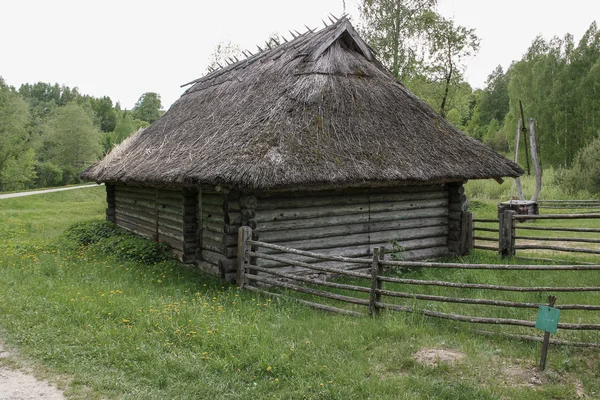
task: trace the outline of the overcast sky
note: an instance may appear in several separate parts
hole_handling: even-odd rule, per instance
[[[321,21],[330,13],[340,15],[343,11],[343,0],[307,0],[290,2],[285,0],[167,1],[141,0],[106,0],[93,2],[77,0],[0,0],[0,75],[12,86],[41,81],[79,87],[81,93],[99,96],[107,95],[130,110],[142,93],[152,91],[160,94],[166,109],[183,93],[180,85],[203,75],[210,55],[219,42],[231,41],[253,51],[272,33],[285,33],[289,39],[288,29],[305,32],[304,24],[312,28],[323,26]],[[478,55],[468,61],[466,77],[473,87],[482,87],[487,76],[499,63],[505,68],[523,55],[536,35],[541,34],[547,38],[569,32],[578,40],[594,19],[600,19],[600,0],[439,0],[439,10],[444,16],[454,18],[459,24],[474,28],[481,39],[481,48]],[[358,25],[357,0],[345,0],[346,10]]]

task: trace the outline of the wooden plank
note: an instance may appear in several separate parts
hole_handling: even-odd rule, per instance
[[[145,221],[153,225],[155,223],[156,217],[155,215],[149,212],[140,211],[134,210],[129,209],[131,208],[120,207],[115,208],[115,214],[119,213],[118,214],[137,219],[138,220]]]
[[[117,197],[116,200],[116,205],[118,206],[123,204],[126,205],[131,205],[152,210],[156,210],[156,206],[154,202],[144,201],[140,200],[136,200],[128,198],[121,198]]]
[[[207,214],[214,215],[224,216],[225,212],[222,207],[221,207],[214,205],[209,204],[205,204],[203,207],[203,212]]]
[[[224,226],[225,226],[223,221],[219,222],[216,222],[208,221],[205,219],[203,219],[202,226],[202,230],[206,230],[215,233],[224,233]]]
[[[225,201],[225,196],[220,194],[218,195],[213,194],[203,193],[202,200],[203,207],[205,205],[214,205],[218,206],[222,208]]]
[[[440,212],[428,212],[435,209],[429,209],[427,213],[414,215],[415,219],[411,219],[370,223],[327,226],[315,228],[291,230],[285,231],[263,231],[259,225],[257,230],[260,234],[262,241],[269,242],[279,242],[323,238],[361,233],[375,232],[384,231],[445,225],[449,222],[446,216],[439,216],[429,217],[429,215],[435,215]],[[441,213],[445,209],[439,209]]]
[[[182,231],[180,230],[176,230],[168,228],[164,226],[159,225],[158,228],[158,233],[162,235],[166,236],[179,240],[183,242],[184,240],[184,236]]]
[[[213,251],[213,252],[221,254],[225,254],[225,246],[221,243],[212,240],[205,237],[203,237],[202,244],[202,249]]]
[[[330,217],[361,214],[370,215],[377,213],[383,214],[404,211],[428,208],[448,207],[448,199],[433,199],[431,200],[421,200],[401,202],[379,203],[368,203],[334,206],[326,206],[310,208],[281,209],[265,210],[257,213],[254,219],[257,223],[264,222],[281,221],[285,221],[301,219],[311,219],[325,217]]]
[[[446,207],[434,207],[427,209],[423,209],[412,211],[385,212],[377,213],[361,213],[353,215],[345,215],[330,217],[325,217],[284,221],[280,221],[262,222],[257,224],[257,230],[260,232],[269,232],[302,229],[310,229],[343,225],[362,224],[367,223],[372,225],[378,223],[388,223],[392,221],[400,221],[418,218],[433,217],[437,217],[447,215],[448,211]]]
[[[447,184],[437,184],[435,185],[415,185],[399,186],[354,188],[343,188],[331,190],[305,191],[295,190],[294,192],[287,189],[280,191],[262,192],[257,195],[260,204],[262,199],[268,199],[277,198],[284,199],[288,198],[330,196],[343,196],[358,195],[375,194],[398,193],[430,192],[435,191],[447,191]]]

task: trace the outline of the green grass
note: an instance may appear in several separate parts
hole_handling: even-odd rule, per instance
[[[478,335],[467,325],[399,313],[384,313],[376,319],[333,316],[289,302],[274,300],[229,286],[172,260],[151,265],[121,260],[118,249],[108,255],[92,247],[79,247],[61,235],[75,221],[102,219],[104,204],[103,188],[90,188],[0,201],[0,336],[18,355],[0,362],[13,365],[28,363],[49,380],[68,382],[68,394],[74,398],[170,399],[199,398],[230,399],[363,399],[570,399],[576,396],[575,384],[580,381],[589,397],[600,394],[599,350],[551,347],[546,373],[538,374],[544,385],[529,385],[539,354],[539,344]],[[463,360],[451,365],[425,366],[412,359],[416,351],[429,348],[457,349],[466,355]],[[479,276],[479,272],[450,272],[416,271],[410,276],[466,281],[490,280],[493,276]],[[489,258],[477,253],[472,260]],[[553,278],[555,284],[565,278]]]

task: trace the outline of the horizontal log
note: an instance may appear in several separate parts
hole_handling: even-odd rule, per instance
[[[223,232],[218,233],[209,231],[207,230],[202,230],[201,234],[203,239],[208,239],[221,244],[225,247],[224,244],[226,236]]]
[[[437,302],[482,305],[516,308],[526,308],[537,309],[541,306],[546,304],[535,303],[519,302],[499,300],[484,299],[466,298],[460,298],[444,296],[419,294],[418,293],[400,292],[380,289],[376,289],[375,292],[382,295],[392,297],[432,301]],[[600,310],[600,306],[592,305],[568,304],[557,306],[555,307],[564,310],[572,310],[595,311]]]
[[[218,215],[202,212],[202,217],[203,223],[205,222],[209,222],[218,224],[223,225],[225,224],[224,216],[222,215]]]
[[[578,228],[556,227],[540,227],[521,225],[517,225],[516,228],[522,230],[539,230],[546,231],[569,232],[575,232],[596,233],[600,233],[600,228]]]
[[[428,247],[420,249],[406,250],[402,255],[402,259],[407,261],[416,260],[425,260],[434,259],[450,255],[449,254],[449,249],[447,245],[441,245],[443,246],[432,247]],[[441,239],[440,242],[444,242]]]
[[[498,243],[498,238],[491,237],[475,236],[474,237],[475,240],[486,241],[494,242]]]
[[[381,222],[401,221],[415,218],[417,216],[424,217],[440,217],[445,216],[449,213],[446,207],[435,207],[416,210],[399,211],[395,212],[363,213],[352,215],[345,215],[330,217],[325,217],[285,221],[257,222],[257,230],[260,232],[267,232],[315,228],[366,223],[373,224]]]
[[[153,210],[156,209],[156,203],[154,202],[138,200],[127,198],[116,197],[116,205],[125,204],[136,205],[139,207],[141,207]]]
[[[167,227],[158,225],[158,234],[166,236],[182,241],[183,243],[184,239],[185,241],[183,233],[181,230],[177,230],[171,229]]]
[[[326,238],[334,236],[351,235],[353,234],[403,229],[427,227],[432,226],[440,226],[445,225],[448,221],[446,216],[435,216],[439,212],[434,209],[427,209],[420,213],[415,212],[414,219],[379,222],[328,226],[311,228],[282,231],[262,231],[260,225],[258,230],[261,236],[261,240],[267,242],[280,242],[311,239]],[[435,217],[427,217],[428,214]]]
[[[157,235],[156,231],[150,230],[135,224],[133,224],[118,218],[116,218],[116,222],[117,226],[129,231],[137,234],[143,236],[147,237],[153,240],[157,240]]]
[[[151,231],[156,232],[156,221],[149,221],[140,219],[133,216],[123,214],[116,211],[115,218],[120,221],[124,221],[132,225],[139,226],[147,230]]]
[[[203,206],[204,205],[213,205],[218,206],[222,209],[224,201],[226,200],[224,195],[222,194],[207,194],[203,192],[201,198]]]
[[[171,249],[178,250],[183,256],[183,252],[185,248],[184,244],[181,240],[171,237],[159,232],[158,239],[158,241],[162,243],[166,243]]]
[[[258,275],[246,274],[245,277],[248,281],[257,281],[268,285],[275,286],[298,292],[331,299],[353,304],[369,306],[369,301],[365,299],[360,299],[349,296],[340,295],[324,291],[301,286],[281,281],[275,279],[271,279]]]
[[[262,272],[268,274],[268,277],[274,276],[300,282],[322,286],[365,293],[370,293],[370,288],[368,287],[352,285],[326,281],[317,279],[283,272],[278,269],[273,269],[265,268],[254,265],[248,265],[248,270]]]
[[[135,214],[143,215],[149,218],[156,218],[156,208],[151,208],[145,207],[134,204],[118,202],[115,206],[115,210],[123,211],[124,213]]]
[[[577,238],[554,237],[543,237],[529,236],[525,236],[515,235],[515,239],[529,240],[548,241],[572,242],[585,243],[600,243],[600,239]]]
[[[217,222],[208,221],[204,218],[202,221],[202,230],[204,230],[216,233],[224,233],[224,226],[225,226],[223,221]]]
[[[542,215],[518,215],[514,217],[520,220],[527,220],[550,219],[600,219],[600,214],[546,214]]]
[[[372,243],[388,243],[395,240],[401,245],[403,241],[420,238],[424,238],[437,237],[447,235],[448,231],[446,226],[435,226],[416,229],[409,229],[393,231],[374,232],[315,239],[313,240],[308,239],[297,241],[283,242],[285,246],[299,249],[310,250],[331,248],[346,247],[361,245],[369,245]],[[283,244],[280,242],[275,242],[275,244]],[[268,250],[273,252],[276,250]]]
[[[115,193],[120,193],[126,195],[156,196],[156,188],[140,187],[136,187],[122,186],[120,185],[115,187]]]
[[[134,209],[127,207],[120,206],[113,210],[114,213],[126,216],[140,220],[145,221],[151,224],[156,224],[157,217],[155,213],[140,211],[140,209]]]
[[[212,264],[206,261],[200,260],[196,260],[196,264],[200,270],[209,275],[216,276],[220,276],[219,266],[217,265]]]
[[[474,217],[473,222],[488,223],[500,224],[498,219],[485,219],[475,218]]]
[[[317,190],[313,191],[307,190],[297,190],[291,191],[288,189],[280,190],[276,190],[268,192],[261,192],[259,195],[259,203],[264,199],[280,198],[281,199],[304,197],[337,196],[362,195],[372,194],[400,193],[426,192],[435,191],[447,191],[447,184],[436,184],[434,185],[413,185],[401,186],[377,187],[349,188],[345,188],[330,190]]]
[[[349,195],[331,196],[303,197],[260,199],[255,210],[291,209],[300,208],[331,206],[335,206],[389,202],[393,202],[414,201],[432,199],[443,199],[448,198],[448,193],[444,191],[439,190],[432,192],[406,193],[375,194],[367,195]]]
[[[462,184],[458,185],[450,184],[449,186],[448,184],[448,189],[449,193],[453,194],[457,194],[461,195],[464,194],[465,190],[464,186]]]
[[[523,250],[549,250],[565,252],[581,253],[590,254],[600,254],[600,250],[596,250],[584,248],[580,248],[570,247],[570,248],[558,246],[536,245],[515,245],[513,248]]]
[[[486,246],[480,245],[474,245],[473,248],[475,249],[491,251],[499,251],[499,248],[497,247]]]
[[[467,201],[467,197],[465,194],[451,193],[449,196],[449,202],[452,203],[456,203],[463,204]]]
[[[222,207],[215,205],[208,204],[204,204],[202,207],[202,212],[205,214],[224,216],[225,212]]]
[[[116,191],[114,198],[116,200],[136,200],[149,202],[153,203],[157,200],[155,194],[132,193]]]
[[[392,213],[396,212],[429,208],[447,207],[448,203],[447,199],[434,199],[430,200],[383,203],[368,203],[332,206],[326,206],[311,208],[277,209],[267,210],[263,210],[257,213],[254,219],[257,223],[263,222],[284,221],[303,219],[311,219],[323,217],[329,217],[349,215],[363,214],[368,217],[370,215]]]
[[[473,230],[476,231],[493,232],[498,233],[499,231],[499,229],[497,228],[488,228],[478,227],[474,227]]]
[[[158,206],[158,212],[160,216],[164,216],[169,215],[173,219],[177,218],[178,220],[182,220],[185,214],[184,215],[183,209],[178,209],[170,207],[162,207]]]
[[[456,211],[448,210],[448,214],[449,220],[461,221],[462,216],[463,212],[461,211]]]
[[[171,221],[173,223],[182,224],[197,223],[197,217],[195,214],[182,216],[181,215],[173,214],[166,212],[162,212],[162,210],[159,210],[159,218],[165,220]]]
[[[224,215],[224,218],[225,224],[232,225],[241,225],[242,223],[242,216],[240,212],[229,212]]]
[[[171,229],[177,231],[184,233],[184,226],[183,221],[179,221],[175,222],[172,220],[163,218],[163,216],[159,216],[158,222],[159,226]]]
[[[176,190],[158,189],[157,191],[157,195],[159,199],[170,199],[179,200],[183,198],[184,194],[183,190]]]
[[[203,237],[202,242],[202,249],[204,250],[208,250],[212,251],[216,253],[223,254],[225,253],[225,247],[222,242],[217,242],[205,237]]]
[[[209,250],[205,249],[202,249],[201,253],[202,257],[202,259],[214,265],[218,266],[220,260],[224,263],[225,263],[227,259],[226,258],[223,254]]]
[[[332,306],[322,304],[301,299],[270,292],[249,285],[245,285],[244,288],[254,292],[273,297],[280,298],[286,300],[295,302],[323,311],[358,317],[362,317],[366,316],[366,314],[350,310],[343,309]]]
[[[567,260],[558,259],[554,258],[532,257],[513,256],[515,257],[512,258],[517,259],[531,261],[541,261],[545,263],[554,263],[558,262],[567,264],[569,263],[573,263],[583,265],[594,265],[594,263],[581,261]]]

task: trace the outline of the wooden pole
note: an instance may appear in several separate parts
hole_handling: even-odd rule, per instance
[[[376,290],[377,290],[380,265],[379,253],[380,249],[375,247],[373,250],[373,258],[371,266],[371,283],[369,305],[369,315],[372,317],[379,312],[378,311],[376,305],[376,301],[377,295]]]
[[[249,257],[248,253],[250,249],[250,247],[247,241],[252,239],[252,228],[245,226],[239,228],[238,235],[237,262],[237,284],[241,289],[244,284],[246,270],[246,266],[249,261]]]
[[[530,201],[537,202],[541,191],[542,183],[542,173],[539,162],[537,154],[537,150],[535,136],[534,125],[534,121],[531,117],[529,120],[529,129],[530,137],[531,153],[532,161],[534,169],[536,185],[534,194]]]
[[[528,152],[528,147],[526,131],[524,114],[523,109],[522,103],[523,102],[519,101],[520,110],[521,122],[521,129],[524,134],[523,135],[525,151],[527,170],[527,174],[530,175],[529,157]]]
[[[541,351],[541,356],[540,363],[539,367],[541,371],[545,370],[548,348],[550,340],[550,332],[545,332],[544,335]],[[556,301],[556,297],[554,296],[549,296],[548,298],[549,304],[547,304],[551,307],[554,307]]]
[[[512,210],[505,210],[500,216],[500,224],[499,228],[500,232],[499,248],[499,252],[502,257],[511,257],[515,255],[515,240],[514,217],[516,214],[516,212]]]

